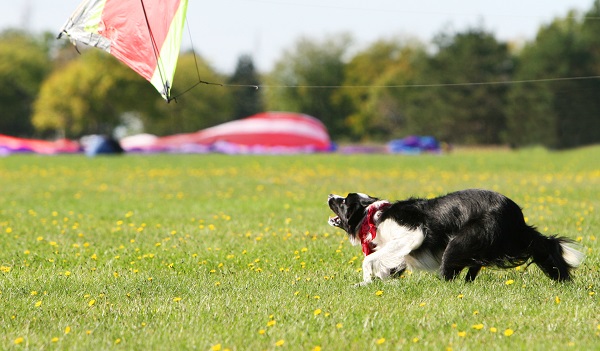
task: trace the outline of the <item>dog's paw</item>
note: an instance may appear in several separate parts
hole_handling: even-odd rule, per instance
[[[353,284],[354,289],[355,288],[357,288],[366,286],[370,284],[372,282],[368,281],[370,282],[366,281],[364,281],[359,283]]]

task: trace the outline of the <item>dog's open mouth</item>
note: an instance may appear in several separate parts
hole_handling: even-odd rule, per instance
[[[329,225],[333,226],[334,227],[340,227],[341,223],[341,220],[339,216],[334,216],[336,217],[330,217],[328,221]]]

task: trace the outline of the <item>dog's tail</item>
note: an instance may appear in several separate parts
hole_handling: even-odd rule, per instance
[[[566,238],[554,236],[547,237],[538,232],[535,228],[531,227],[530,228],[533,239],[530,247],[534,263],[539,266],[542,271],[549,277],[557,281],[571,281],[571,276],[570,271],[580,265],[585,258],[585,254],[575,248],[573,241]]]

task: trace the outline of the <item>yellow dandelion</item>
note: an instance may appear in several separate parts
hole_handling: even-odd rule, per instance
[[[456,297],[460,299],[464,298],[464,295],[463,294],[460,294]]]
[[[117,338],[114,343],[116,344],[116,345],[121,343],[122,340],[119,338]]]
[[[271,327],[275,325],[276,323],[276,321],[275,320],[271,320],[267,322],[267,327]]]
[[[484,328],[484,325],[482,324],[476,324],[471,326],[473,327],[471,328],[478,330],[480,330]]]
[[[494,327],[490,327],[489,331],[492,333],[496,333],[497,332],[497,328]]]
[[[336,326],[337,329],[341,329],[343,326],[343,324],[341,323],[337,323]],[[599,328],[600,330],[600,326],[599,324]]]
[[[180,297],[174,297],[173,300],[174,302],[178,302],[182,300],[182,298]]]
[[[71,275],[71,272],[69,271],[65,271],[64,276],[65,276],[67,277]]]
[[[7,266],[0,266],[0,271],[4,273],[9,273],[11,271],[11,267]]]
[[[376,342],[377,345],[381,345],[381,344],[385,343],[386,339],[384,338],[379,338],[381,339],[377,339]]]
[[[257,332],[261,335],[263,335],[267,332],[263,329],[261,329]]]
[[[24,342],[24,338],[22,337],[18,337],[14,340],[14,344],[16,345],[20,344]]]
[[[420,307],[424,307],[426,304],[427,303],[423,302],[419,304]]]
[[[381,290],[379,290],[375,292],[376,297],[377,296],[379,296],[383,295],[383,291]]]
[[[91,299],[90,301],[89,299],[88,306],[92,307],[90,306],[93,306],[96,302],[96,300],[95,299]]]
[[[414,337],[412,340],[414,344],[415,343],[419,342],[420,339],[418,337]]]
[[[316,346],[311,350],[314,351],[321,351],[321,347],[320,346]]]
[[[322,310],[321,309],[317,309],[313,312],[314,316],[320,315],[322,312]]]
[[[57,337],[53,337],[51,340],[52,343],[55,343],[59,341],[59,338]]]
[[[275,344],[275,346],[280,347],[284,345],[285,341],[282,339],[278,340]]]
[[[514,331],[511,329],[509,328],[504,331],[504,335],[508,337],[512,335],[513,335]]]
[[[466,333],[467,335],[466,331],[459,331],[458,334],[459,337],[466,337]]]
[[[514,284],[514,280],[510,279],[505,282],[506,285],[510,285]]]
[[[557,295],[555,298],[555,303],[558,304],[562,301],[560,299]]]
[[[40,300],[35,303],[35,307],[41,307],[42,303],[42,301]]]
[[[66,326],[65,331],[64,329],[64,334],[69,334],[71,330],[71,327],[70,326]]]
[[[214,351],[218,351],[222,350],[222,347],[220,343],[218,344],[216,344],[211,347],[211,350]]]

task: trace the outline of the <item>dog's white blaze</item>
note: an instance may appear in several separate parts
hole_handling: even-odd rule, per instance
[[[420,228],[412,229],[399,225],[396,221],[389,219],[379,223],[377,230],[377,234],[373,242],[378,246],[383,246],[392,240],[401,242],[412,250],[417,248],[422,244],[424,237],[422,230]]]
[[[363,264],[363,284],[370,282],[372,274],[382,279],[386,279],[392,270],[406,267],[405,259],[408,254],[420,246],[424,239],[424,234],[420,228],[412,229],[399,225],[396,221],[390,219],[382,222],[378,225],[377,234],[373,241],[376,246],[375,252],[365,257]]]
[[[577,267],[581,264],[585,257],[585,254],[567,244],[562,243],[561,246],[563,253],[562,255],[568,265],[572,267]]]
[[[404,256],[394,258],[395,255],[388,255],[391,257],[381,257],[382,266],[388,267],[392,269],[397,267],[404,262],[409,269],[414,270],[420,270],[435,271],[439,269],[441,258],[436,256],[429,252],[421,252],[417,255],[412,255],[411,252],[419,248],[422,244],[424,239],[424,235],[421,228],[413,229],[401,226],[395,220],[386,220],[379,225],[378,230],[378,234],[373,242],[378,246],[382,246],[387,244],[391,241],[396,242],[404,248]]]

